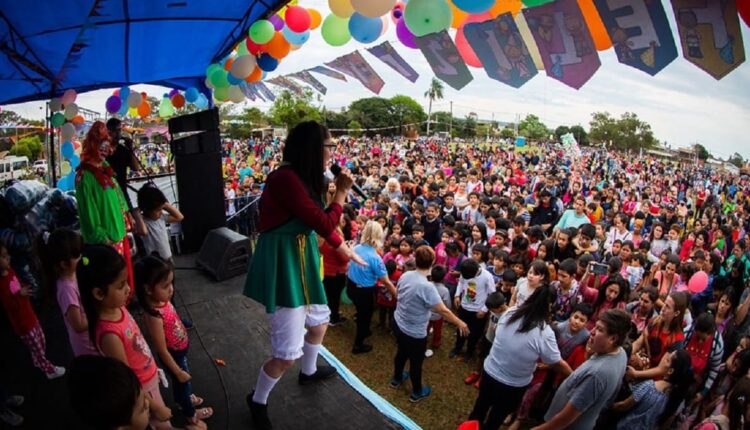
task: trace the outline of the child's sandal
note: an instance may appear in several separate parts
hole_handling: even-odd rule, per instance
[[[195,410],[196,417],[202,420],[208,419],[209,418],[213,415],[214,411],[211,407],[207,407],[203,408],[200,408]]]
[[[190,399],[193,406],[196,407],[202,405],[204,401],[204,399],[195,395],[196,394],[191,394]]]

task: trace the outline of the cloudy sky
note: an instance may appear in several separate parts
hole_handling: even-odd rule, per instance
[[[536,114],[550,128],[565,125],[583,124],[587,129],[593,111],[607,111],[616,116],[629,111],[651,124],[656,137],[674,147],[683,147],[698,142],[707,147],[715,156],[725,158],[737,152],[750,159],[750,65],[747,61],[719,82],[684,59],[680,56],[655,77],[619,63],[612,49],[600,53],[602,65],[593,78],[578,91],[540,73],[520,89],[514,89],[488,78],[483,69],[470,69],[475,80],[458,92],[446,85],[444,99],[433,104],[433,111],[449,109],[449,102],[453,101],[454,115],[462,117],[472,111],[481,118],[512,122],[517,115]],[[386,82],[379,96],[386,97],[401,94],[412,96],[426,107],[427,101],[423,96],[434,74],[419,51],[406,48],[397,41],[395,26],[391,25],[388,31],[377,43],[388,39],[420,75],[419,79],[413,84],[365,51],[365,46],[353,41],[342,47],[332,48],[323,41],[318,28],[302,49],[291,52],[273,75],[291,73],[321,64],[358,49]],[[329,90],[322,102],[330,109],[337,110],[357,99],[374,95],[352,79],[345,83],[315,74]],[[105,99],[112,92],[103,90],[80,95],[77,101],[80,106],[103,112]],[[4,106],[28,117],[41,118],[44,113],[41,102]],[[328,12],[327,0],[299,0],[302,6],[316,8],[325,16]],[[745,54],[749,59],[750,30],[742,23]],[[158,96],[164,89],[146,86],[135,86],[139,90]],[[664,2],[676,40],[677,32],[670,3]],[[246,106],[270,107],[269,103],[246,102]]]

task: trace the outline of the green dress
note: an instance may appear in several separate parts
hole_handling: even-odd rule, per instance
[[[124,216],[126,209],[120,188],[116,181],[112,179],[112,186],[103,188],[92,173],[83,169],[77,173],[76,194],[81,231],[84,243],[91,244],[116,243],[122,241],[126,234],[126,228]],[[103,167],[108,167],[108,163],[104,162]]]
[[[274,229],[262,233],[259,237],[247,275],[244,291],[244,295],[266,305],[266,313],[274,313],[277,306],[293,308],[313,304],[328,304],[320,275],[320,257],[316,233],[299,219],[293,217],[291,220]]]

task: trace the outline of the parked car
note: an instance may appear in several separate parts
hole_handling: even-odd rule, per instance
[[[42,176],[46,174],[48,168],[47,161],[45,160],[36,160],[33,164],[31,169],[39,175]]]

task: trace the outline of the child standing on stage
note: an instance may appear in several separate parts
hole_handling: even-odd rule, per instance
[[[21,285],[15,273],[10,264],[10,255],[4,243],[0,242],[0,297],[14,332],[19,336],[30,352],[33,365],[44,372],[48,379],[59,378],[65,374],[65,368],[56,366],[50,362],[46,356],[46,343],[44,333],[29,300],[31,289],[30,285]]]
[[[143,242],[146,256],[156,252],[163,259],[172,263],[172,253],[170,248],[167,224],[183,221],[184,217],[180,211],[168,202],[162,191],[154,186],[145,185],[138,192],[138,205],[143,214],[144,221],[147,229],[147,233],[143,238]]]
[[[188,422],[188,429],[206,428],[201,420],[209,418],[213,413],[212,407],[195,408],[203,403],[203,399],[193,394],[187,358],[189,340],[186,329],[170,300],[174,292],[172,284],[174,277],[171,267],[161,258],[154,256],[148,256],[138,262],[134,269],[137,297],[144,310],[144,321],[158,355],[172,380],[174,399],[180,406]]]

